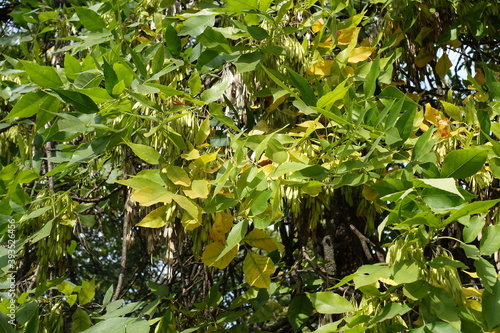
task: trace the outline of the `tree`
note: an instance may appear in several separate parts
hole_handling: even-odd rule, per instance
[[[259,332],[493,331],[500,329],[499,234],[497,186],[500,175],[498,48],[498,4],[460,0],[284,2],[227,0],[223,2],[70,0],[66,2],[24,1],[3,6],[11,19],[3,14],[0,131],[0,234],[7,247],[0,248],[0,264],[6,293],[2,294],[0,322],[5,332],[131,332]]]

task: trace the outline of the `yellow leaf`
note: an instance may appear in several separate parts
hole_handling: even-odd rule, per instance
[[[165,226],[167,222],[166,217],[166,212],[169,207],[164,205],[154,210],[144,217],[141,222],[135,225],[139,227],[152,228],[159,228]]]
[[[318,43],[318,47],[326,48],[330,48],[333,47],[333,39],[331,36],[327,38],[324,42]]]
[[[234,217],[226,213],[222,212],[218,212],[215,217],[215,221],[212,227],[209,235],[209,239],[222,244],[225,244],[226,238],[226,234],[231,228],[233,224]]]
[[[425,114],[424,116],[427,121],[433,124],[437,123],[436,122],[436,117],[439,116],[439,111],[431,106],[430,103],[427,103],[425,107]]]
[[[446,53],[445,52],[437,62],[436,65],[436,72],[442,80],[444,77],[447,73],[450,68],[451,68],[452,64],[448,57]]]
[[[372,201],[378,197],[379,193],[371,187],[367,185],[363,185],[362,196],[367,200]]]
[[[344,73],[345,77],[350,78],[348,77],[354,76],[355,72],[354,73],[354,68],[348,65],[346,65],[344,71]]]
[[[357,40],[360,29],[360,27],[354,27],[350,28],[344,29],[337,31],[337,37],[339,46],[340,45],[346,45],[350,44],[352,40]]]
[[[482,86],[484,85],[486,81],[485,82],[485,77],[483,72],[482,69],[478,68],[476,68],[476,73],[474,77],[474,79],[477,83],[478,85]]]
[[[245,279],[250,286],[261,288],[270,288],[270,276],[274,273],[275,269],[274,263],[272,262],[271,258],[253,253],[254,252],[248,252],[245,258],[243,266],[243,271],[245,275]]]
[[[192,199],[200,198],[204,199],[208,197],[209,193],[209,182],[205,179],[201,179],[203,180],[193,180],[191,184],[191,188],[189,189],[184,189],[183,191],[185,195]]]
[[[314,75],[329,76],[331,73],[331,67],[333,63],[333,60],[324,60],[315,63],[310,67],[307,70],[307,74],[310,75]]]
[[[199,158],[200,156],[199,151],[195,149],[194,149],[189,152],[190,153],[185,154],[181,154],[181,157],[187,160],[195,160]]]
[[[273,238],[266,234],[263,230],[257,229],[253,229],[244,239],[245,242],[250,245],[269,252],[273,251],[278,250],[277,245]]]
[[[467,299],[466,302],[466,306],[472,309],[477,311],[482,312],[482,307],[481,303],[476,300],[472,299]]]
[[[464,270],[461,271],[467,274],[473,278],[478,279],[479,279],[479,275],[478,277],[477,273],[473,272],[469,272]]]
[[[428,49],[422,48],[417,55],[415,61],[416,66],[421,68],[426,66],[433,58],[433,55],[429,53]]]
[[[325,126],[317,121],[319,120],[307,120],[309,121],[305,121],[296,125],[297,127],[310,128],[313,130],[319,129],[323,129],[324,127]]]
[[[141,206],[150,206],[160,202],[168,204],[172,201],[172,193],[164,188],[159,188],[145,187],[136,192],[132,195],[131,200],[138,202]]]
[[[190,186],[191,182],[190,178],[186,172],[183,168],[176,166],[170,165],[166,168],[166,172],[168,179],[170,179],[175,185],[179,185],[187,187]]]
[[[323,18],[321,18],[315,22],[311,27],[312,31],[315,33],[319,32],[324,24],[324,22]]]
[[[398,285],[398,283],[391,279],[387,278],[380,277],[378,280],[383,283],[389,285],[394,286]]]
[[[478,298],[482,297],[482,296],[484,289],[478,289],[471,287],[462,287],[462,291],[465,297],[478,297]]]
[[[437,135],[442,138],[447,138],[451,136],[450,131],[450,129],[448,119],[440,116],[438,116],[437,118],[436,116],[436,121],[438,132],[437,130]]]
[[[223,269],[228,266],[235,256],[238,251],[238,246],[233,247],[228,253],[218,260],[217,259],[219,255],[225,248],[222,244],[216,242],[207,245],[202,255],[202,261],[205,265],[209,266],[213,266],[218,268]]]
[[[353,49],[350,54],[348,60],[349,63],[357,63],[361,61],[363,61],[369,58],[370,56],[376,49],[375,47],[359,47]]]

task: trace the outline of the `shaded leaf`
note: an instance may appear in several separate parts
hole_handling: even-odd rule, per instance
[[[461,149],[459,150],[455,150],[446,155],[444,159],[441,171],[441,178],[447,178],[452,177],[458,179],[463,179],[471,176],[475,174],[480,170],[481,170],[485,163],[489,152],[485,150],[469,149]]]

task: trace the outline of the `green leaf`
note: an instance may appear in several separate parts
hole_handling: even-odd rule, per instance
[[[126,333],[125,329],[127,324],[132,319],[125,317],[114,317],[99,322],[95,325],[84,331],[84,333],[107,333],[111,332],[116,333]]]
[[[254,287],[261,288],[270,288],[270,276],[275,272],[275,267],[273,261],[268,257],[256,254],[252,252],[248,252],[244,260],[243,267],[243,271],[245,275],[245,279],[249,285]]]
[[[247,29],[248,33],[254,38],[257,40],[261,41],[268,37],[270,37],[269,36],[268,32],[264,29],[258,26],[248,26]]]
[[[64,90],[54,90],[63,100],[65,102],[74,107],[75,111],[87,114],[98,113],[99,109],[95,102],[89,97],[79,92]]]
[[[449,217],[442,224],[446,225],[464,216],[469,215],[480,214],[488,212],[488,210],[499,202],[500,202],[500,199],[494,200],[479,201],[473,202],[457,210]]]
[[[165,36],[165,38],[167,49],[174,58],[178,57],[181,53],[182,43],[180,38],[176,30],[172,25],[168,24],[166,27]]]
[[[90,31],[93,31],[106,28],[106,24],[101,16],[94,11],[88,8],[73,6],[78,16],[80,22],[84,27]]]
[[[201,100],[207,104],[214,102],[221,97],[225,90],[228,84],[228,81],[223,81],[214,85],[209,89],[204,91],[201,95]]]
[[[478,276],[480,277],[483,285],[486,290],[493,293],[495,285],[498,281],[495,267],[489,262],[480,256],[479,258],[474,261],[474,266],[476,267]]]
[[[412,161],[416,161],[422,163],[427,163],[429,162],[435,164],[436,162],[436,157],[435,153],[431,152],[431,150],[436,142],[440,139],[438,138],[432,138],[433,131],[432,127],[419,137],[415,144],[412,155]]]
[[[21,97],[9,114],[3,120],[11,119],[19,117],[20,118],[30,117],[34,115],[37,115],[45,112],[54,114],[58,112],[60,102],[57,98],[46,93],[42,91],[35,92],[31,92],[27,93]]]
[[[206,46],[207,48],[215,50],[224,53],[232,53],[231,47],[228,43],[228,41],[224,35],[221,32],[217,31],[210,27],[207,27],[204,31],[198,38],[199,42]]]
[[[444,256],[439,256],[434,258],[426,264],[433,268],[449,267],[465,269],[469,268],[468,267],[468,266],[461,262]]]
[[[457,187],[455,179],[451,178],[434,178],[432,179],[417,179],[413,181],[414,187],[422,186],[429,187],[429,186],[448,192],[460,197],[460,198],[465,199],[462,194]]]
[[[315,106],[317,101],[316,97],[309,82],[300,75],[291,69],[287,68],[288,75],[291,80],[292,84],[299,90],[302,100],[308,105]]]
[[[403,284],[412,283],[418,281],[419,277],[419,269],[418,265],[414,262],[409,260],[404,260],[395,264],[393,268],[394,272],[392,279],[398,284]]]
[[[498,329],[500,326],[500,278],[497,278],[495,283],[491,288],[491,290],[484,290],[482,297],[482,313],[487,325],[488,331],[491,331],[496,328]]]
[[[193,37],[197,37],[208,27],[213,27],[215,23],[215,15],[196,15],[186,20],[181,30],[178,35],[183,36],[189,35]]]
[[[59,88],[63,86],[63,83],[57,72],[55,68],[50,66],[42,66],[28,61],[20,60],[24,67],[26,72],[34,83],[41,87],[46,88]]]
[[[78,60],[69,53],[65,53],[64,62],[64,67],[65,73],[68,79],[73,80],[75,80],[77,76],[82,70],[82,68],[79,60]]]
[[[227,197],[229,196],[220,195],[216,195],[214,198],[206,200],[205,203],[204,211],[207,213],[215,213],[235,206],[238,202],[233,198]]]
[[[459,219],[458,221],[462,224],[464,225],[463,234],[463,238],[464,242],[469,243],[474,241],[482,230],[485,224],[486,223],[484,219],[478,216],[474,216],[470,219]]]
[[[397,316],[400,316],[406,313],[412,309],[407,305],[406,304],[394,303],[389,303],[384,306],[381,311],[377,313],[374,317],[371,318],[370,323],[372,325],[376,323],[384,321],[388,319],[391,319]]]
[[[112,96],[113,94],[113,90],[114,86],[118,83],[118,78],[112,66],[104,59],[103,60],[103,71],[105,82],[105,87],[108,94]]]
[[[366,76],[363,85],[363,91],[366,97],[369,98],[373,97],[377,84],[377,79],[380,73],[380,57],[378,54],[377,57],[371,63],[370,70]]]
[[[53,221],[54,220],[49,220],[51,221],[46,222],[44,226],[38,231],[34,233],[31,237],[31,244],[33,244],[44,238],[48,237],[50,234],[52,229]]]
[[[332,292],[319,292],[315,293],[306,293],[316,311],[323,314],[337,314],[354,311],[353,305],[346,299],[339,295]]]
[[[91,70],[82,73],[77,76],[74,82],[74,87],[78,89],[84,89],[97,88],[100,84],[103,78],[102,74],[95,70]]]
[[[268,202],[269,198],[273,195],[273,191],[271,190],[267,190],[262,192],[255,198],[255,199],[251,207],[250,212],[253,215],[258,215],[265,212],[268,208],[269,204]]]
[[[491,225],[487,227],[482,236],[480,243],[480,249],[481,255],[490,255],[496,252],[500,249],[500,224],[494,224],[496,225]]]
[[[318,108],[326,109],[330,109],[333,104],[337,101],[343,99],[343,98],[351,87],[347,86],[346,87],[347,79],[337,85],[333,91],[329,92],[320,98],[319,99],[317,103]]]
[[[159,153],[153,148],[152,147],[141,144],[137,144],[129,142],[125,143],[128,145],[137,156],[146,162],[153,165],[163,163],[165,162],[163,156]]]
[[[191,75],[188,81],[188,82],[190,89],[190,91],[193,96],[199,94],[201,90],[202,86],[202,84],[200,76],[197,70],[195,68]]]
[[[227,238],[224,250],[220,253],[217,259],[218,260],[220,259],[227,253],[232,249],[239,245],[240,243],[246,235],[248,228],[248,222],[249,221],[245,220],[240,222],[233,226],[227,237]]]
[[[473,175],[483,168],[488,155],[488,151],[484,150],[470,149],[466,149],[454,150],[445,156],[442,167],[441,174],[442,179],[452,177],[458,179],[463,179]]]
[[[24,325],[26,323],[35,315],[38,317],[38,305],[36,301],[32,300],[24,304],[17,310],[15,315],[17,323],[20,325]]]
[[[311,303],[308,297],[304,295],[300,295],[292,299],[289,305],[287,314],[288,320],[292,326],[294,332],[298,332],[304,323],[306,323],[312,313],[313,308]]]
[[[486,84],[488,88],[492,98],[498,101],[500,100],[500,83],[497,79],[495,73],[487,66],[487,62],[483,62],[483,69],[484,71]]]
[[[413,121],[415,117],[416,113],[415,108],[408,108],[401,116],[396,122],[395,127],[398,131],[401,140],[391,143],[392,146],[398,146],[406,142],[407,139],[411,136],[413,128]],[[442,178],[447,178],[446,176]]]
[[[92,323],[90,318],[86,311],[78,307],[77,307],[71,318],[71,331],[75,333],[78,333],[83,331],[91,327]]]
[[[258,10],[259,8],[258,0],[226,0],[225,3],[226,7],[228,10],[238,12],[246,10]]]
[[[82,284],[82,287],[79,293],[79,297],[80,305],[83,305],[88,303],[94,298],[95,294],[95,278],[94,278],[89,282],[84,281]]]
[[[253,71],[259,68],[260,64],[263,62],[264,58],[263,54],[259,52],[254,52],[250,53],[246,53],[239,57],[235,64],[238,72],[241,73],[252,71]]]

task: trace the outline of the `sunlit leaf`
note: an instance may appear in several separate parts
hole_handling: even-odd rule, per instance
[[[199,179],[201,180],[193,180],[191,183],[191,187],[188,189],[183,189],[184,194],[190,198],[193,199],[201,198],[202,199],[206,199],[208,196],[210,192],[209,191],[209,183],[208,181],[204,179]]]
[[[169,206],[162,206],[154,210],[144,217],[136,226],[148,228],[158,228],[162,227],[168,223],[166,219],[166,212],[169,208]]]
[[[46,88],[59,88],[63,86],[63,83],[55,68],[50,66],[42,66],[28,61],[20,60],[24,67],[27,73],[33,82],[41,87]]]
[[[326,314],[338,314],[347,312],[354,311],[353,305],[346,299],[339,295],[332,292],[319,292],[315,293],[307,293],[308,298],[310,299],[313,306],[319,313]]]
[[[204,264],[208,266],[213,266],[222,269],[226,268],[233,259],[238,251],[238,246],[235,246],[229,250],[226,254],[221,257],[220,256],[225,247],[221,243],[215,242],[206,246],[204,251],[202,255],[202,260]]]
[[[181,167],[180,167],[173,165],[169,165],[166,169],[166,174],[168,178],[169,179],[176,185],[178,185],[188,187],[191,185],[191,180],[189,176],[185,170]]]
[[[155,187],[148,187],[141,188],[141,189],[137,191],[132,195],[131,200],[135,201],[144,206],[150,206],[157,203],[170,203],[172,200],[172,192],[168,191],[167,189]]]
[[[363,47],[358,47],[353,49],[349,55],[348,60],[349,63],[357,63],[365,60],[369,58],[370,56],[376,49],[375,47],[365,47],[361,46]]]
[[[245,258],[243,265],[243,271],[245,275],[245,279],[249,285],[259,288],[269,288],[271,280],[270,281],[270,276],[274,273],[275,269],[274,263],[272,262],[271,258],[253,253],[254,252],[248,252]]]
[[[274,239],[268,235],[262,230],[258,229],[251,230],[251,232],[247,234],[243,240],[248,244],[252,246],[269,252],[274,251],[278,249],[277,245]]]
[[[225,245],[226,239],[226,235],[229,231],[233,225],[234,217],[226,213],[222,212],[218,212],[215,217],[215,221],[210,231],[209,238],[214,241]]]

